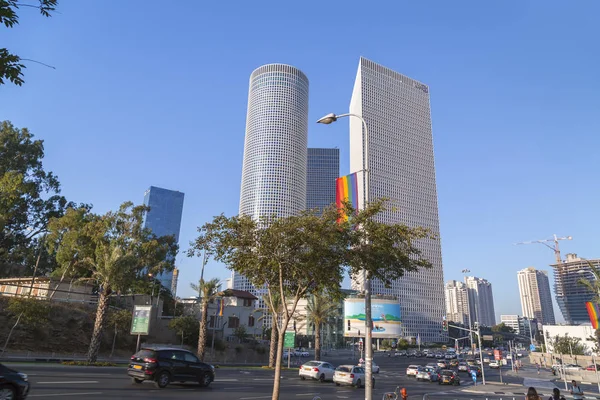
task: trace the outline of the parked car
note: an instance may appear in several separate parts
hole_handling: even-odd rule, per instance
[[[417,381],[421,381],[426,380],[432,382],[437,381],[438,379],[438,369],[435,367],[431,367],[428,366],[424,367],[419,367],[416,377]]]
[[[447,370],[443,370],[439,373],[438,380],[438,384],[460,385],[460,378],[458,374],[458,373],[452,370],[449,370],[445,369]]]
[[[335,372],[335,367],[331,364],[327,362],[319,361],[309,361],[301,366],[299,369],[299,376],[301,380],[305,380],[307,378],[317,380],[323,382],[327,380],[332,380]]]
[[[500,363],[498,361],[494,360],[489,363],[489,367],[492,369],[499,369],[500,367]]]
[[[419,366],[417,365],[409,365],[406,370],[406,376],[416,376]]]
[[[349,385],[358,387],[362,387],[365,381],[365,377],[366,377],[364,368],[358,366],[346,365],[341,365],[336,368],[333,378],[334,383],[338,386],[343,385]],[[375,380],[373,377],[372,382],[373,387],[375,387]]]
[[[593,364],[586,367],[587,372],[588,371],[597,371],[595,370],[600,369],[600,365],[598,364]]]
[[[134,354],[131,358],[127,372],[131,378],[133,383],[140,384],[147,380],[153,381],[158,388],[165,388],[171,381],[180,382],[190,381],[199,383],[202,386],[208,386],[215,380],[215,372],[213,366],[202,362],[192,353],[186,350],[179,348],[157,347],[146,347]]]
[[[16,371],[0,364],[0,399],[21,400],[25,400],[30,390],[30,386],[27,375]]]
[[[372,365],[372,372],[377,374],[378,373],[380,372],[380,368],[373,360]],[[365,364],[366,365],[363,361],[363,363],[359,363],[358,366],[365,368]]]
[[[458,367],[458,371],[464,372],[468,372],[469,368],[469,365],[465,362],[459,362]]]
[[[564,370],[569,371],[579,371],[583,370],[583,367],[580,366],[575,364],[566,364],[563,366]]]

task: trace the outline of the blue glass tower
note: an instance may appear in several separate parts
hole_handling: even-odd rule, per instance
[[[145,192],[144,199],[144,205],[149,206],[150,210],[146,215],[144,223],[144,227],[151,229],[156,236],[163,236],[174,235],[177,243],[179,238],[184,198],[184,193],[152,186]],[[167,272],[156,277],[164,287],[172,291],[173,283],[173,272]]]
[[[308,148],[307,159],[307,176],[306,209],[317,209],[322,210],[336,202],[336,180],[339,176],[339,163],[339,149],[335,148]]]

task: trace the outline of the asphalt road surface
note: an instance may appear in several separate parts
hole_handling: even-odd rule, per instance
[[[71,367],[55,365],[33,364],[27,365],[22,364],[10,366],[29,375],[32,386],[30,399],[68,398],[79,399],[109,399],[113,400],[139,398],[164,399],[196,399],[200,398],[220,400],[248,400],[271,399],[274,374],[271,370],[235,368],[220,368],[216,370],[216,380],[207,388],[201,388],[194,384],[173,384],[164,389],[158,389],[152,384],[132,385],[125,368],[107,367]],[[398,386],[407,388],[409,399],[421,399],[426,394],[431,394],[431,398],[485,398],[490,396],[464,395],[459,391],[473,385],[466,373],[461,374],[463,380],[460,387],[441,386],[436,383],[418,382],[413,378],[405,376],[406,366],[410,364],[425,364],[434,360],[425,359],[389,358],[378,355],[374,359],[381,369],[380,374],[374,374],[376,381],[373,399],[380,400],[385,392],[394,391]],[[364,399],[364,389],[343,386],[337,387],[332,382],[300,381],[297,370],[289,370],[282,373],[280,399],[310,399],[319,395],[323,400],[332,399]],[[324,358],[336,365],[353,363],[349,356],[332,356]],[[486,368],[486,380],[491,381],[499,381],[498,371]],[[519,378],[507,377],[509,381],[519,381]]]

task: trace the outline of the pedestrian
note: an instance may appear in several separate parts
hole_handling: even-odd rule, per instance
[[[572,381],[572,386],[570,392],[573,396],[574,400],[583,400],[584,398],[584,393],[580,386],[579,386],[575,380]]]
[[[537,373],[539,376],[540,372],[540,364],[536,362]]]
[[[552,395],[549,399],[550,400],[565,400],[565,397],[560,394],[560,390],[559,389],[555,387],[553,390],[553,394]]]
[[[478,385],[477,384],[477,371],[473,369],[471,370],[471,374],[474,386]]]
[[[529,387],[525,400],[541,400],[535,388],[533,387]]]

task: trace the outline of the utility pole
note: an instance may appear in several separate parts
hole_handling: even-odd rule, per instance
[[[453,325],[447,324],[445,320],[443,322],[443,326],[452,327],[461,330],[467,331],[473,334],[473,333],[477,334],[478,338],[479,346],[479,355],[482,374],[482,382],[484,386],[486,384],[485,380],[485,376],[483,358],[481,338],[480,327],[478,322],[475,322],[475,328],[477,329],[470,329],[457,326]]]

